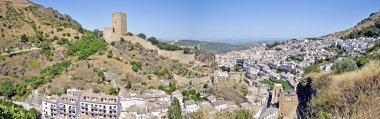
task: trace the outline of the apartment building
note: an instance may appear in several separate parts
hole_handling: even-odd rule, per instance
[[[42,117],[47,118],[47,119],[54,118],[58,116],[59,112],[57,109],[58,109],[58,105],[59,97],[57,96],[48,96],[43,98],[42,99],[42,106],[43,110]]]
[[[119,118],[120,106],[119,97],[117,96],[104,95],[89,93],[84,93],[80,98],[80,115],[89,116],[96,118],[104,118],[117,119]]]

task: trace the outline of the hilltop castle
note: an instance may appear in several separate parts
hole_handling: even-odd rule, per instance
[[[122,36],[127,34],[127,13],[117,12],[112,14],[112,27],[109,27],[105,28],[103,33],[105,38],[107,42],[118,41],[119,41]]]
[[[182,63],[187,63],[194,62],[195,60],[195,54],[185,54],[184,55],[183,50],[171,51],[162,50],[157,47],[150,42],[135,35],[127,35],[127,13],[117,12],[112,14],[112,27],[108,27],[104,29],[103,34],[104,39],[109,43],[116,41],[120,41],[122,39],[126,40],[124,41],[129,41],[133,43],[137,43],[141,45],[146,49],[156,50],[159,56],[160,55],[166,57],[172,60],[177,60]]]

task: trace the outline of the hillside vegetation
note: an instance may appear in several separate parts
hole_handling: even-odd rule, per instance
[[[380,61],[372,61],[360,69],[358,70],[341,74],[327,73],[323,73],[313,78],[311,85],[312,89],[316,91],[310,107],[312,111],[310,114],[311,117],[320,118],[375,118],[380,116],[379,108],[380,106],[379,101],[378,94],[380,94],[380,71],[379,69],[380,65]]]
[[[343,31],[328,35],[326,36],[328,37],[332,37],[345,39],[349,38],[366,37],[379,37],[380,35],[380,12],[377,12],[373,13],[367,18],[363,20],[353,27]]]
[[[6,0],[0,2],[0,52],[10,52],[14,50],[26,48],[34,46],[40,46],[44,39],[49,39],[66,38],[70,40],[80,37],[84,30],[79,23],[78,23],[69,16],[61,14],[57,11],[51,8],[44,8],[43,6],[29,2],[28,0],[17,0],[13,2]]]

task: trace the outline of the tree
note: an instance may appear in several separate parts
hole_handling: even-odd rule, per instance
[[[151,37],[146,40],[150,41],[153,45],[156,45],[160,43],[155,37]]]
[[[126,85],[125,88],[127,89],[131,89],[132,85],[132,82],[129,80],[128,80]]]
[[[113,56],[113,54],[111,50],[109,50],[107,56],[108,58],[112,58]]]
[[[168,118],[171,119],[181,119],[183,118],[181,113],[181,109],[179,101],[177,98],[173,98],[175,99],[172,101],[168,111]]]
[[[126,34],[129,36],[133,36],[133,33],[129,32]]]
[[[138,34],[137,36],[143,39],[146,39],[146,35],[142,33]]]
[[[333,66],[337,73],[342,73],[352,71],[358,68],[357,65],[357,64],[353,59],[349,58],[345,58],[341,60],[336,60],[333,65]]]
[[[98,37],[102,37],[103,36],[103,32],[98,29],[96,29],[92,32]]]
[[[26,43],[29,41],[28,37],[24,34],[22,34],[21,38],[21,42]]]
[[[117,88],[114,88],[112,86],[109,90],[109,95],[118,95],[119,91]]]
[[[14,88],[12,82],[8,80],[7,80],[3,82],[0,88],[0,94],[3,95],[7,97],[13,96],[15,91],[14,92]]]
[[[380,20],[378,20],[375,24],[376,27],[380,29]]]

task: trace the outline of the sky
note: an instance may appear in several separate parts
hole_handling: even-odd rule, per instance
[[[91,30],[98,29],[102,30],[106,27],[111,26],[111,17],[113,12],[123,12],[127,13],[127,28],[129,32],[135,33],[145,33],[148,37],[154,36],[162,40],[178,40],[185,39],[215,41],[240,41],[249,41],[281,39],[317,37],[344,30],[348,28],[352,27],[362,20],[368,17],[371,13],[380,11],[380,0],[30,0],[46,7],[52,7],[62,13],[68,14],[85,28]]]

